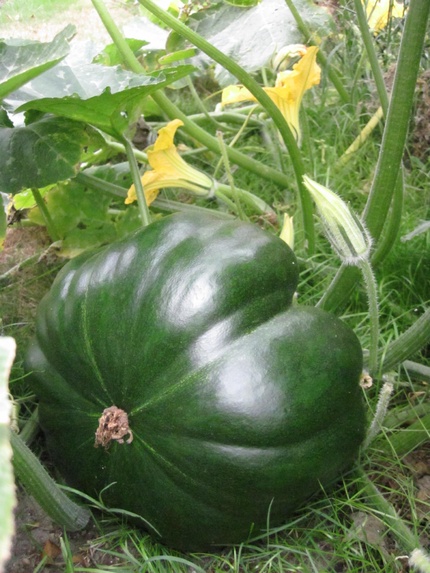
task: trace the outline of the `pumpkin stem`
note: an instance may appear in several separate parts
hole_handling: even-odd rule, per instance
[[[112,440],[114,440],[121,444],[125,443],[130,444],[133,440],[133,434],[129,427],[128,416],[125,411],[115,406],[111,406],[103,411],[102,415],[99,419],[99,425],[95,434],[95,447],[101,446],[108,449]],[[127,433],[129,437],[125,440]]]

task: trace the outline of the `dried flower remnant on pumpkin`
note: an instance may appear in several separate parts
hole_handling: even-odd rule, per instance
[[[129,427],[128,416],[125,411],[115,406],[111,406],[103,411],[102,415],[99,419],[99,425],[95,434],[95,447],[101,446],[108,449],[112,440],[114,440],[121,444],[125,443],[130,444],[133,440],[133,434]],[[126,435],[130,436],[125,440]]]
[[[184,123],[177,119],[170,122],[164,127],[159,130],[156,142],[146,150],[148,161],[151,168],[144,173],[141,179],[147,204],[150,205],[156,198],[160,189],[169,187],[182,188],[201,196],[208,196],[213,186],[213,180],[202,172],[189,165],[179,154],[173,141],[176,131]],[[137,199],[134,184],[129,189],[125,203],[130,204]]]

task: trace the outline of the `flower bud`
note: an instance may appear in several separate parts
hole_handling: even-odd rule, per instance
[[[369,259],[369,257],[372,241],[370,234],[358,217],[338,195],[322,185],[312,180],[306,174],[303,178],[304,184],[314,200],[322,220],[327,237],[335,251],[337,252],[344,263],[351,265],[359,265],[361,261]]]

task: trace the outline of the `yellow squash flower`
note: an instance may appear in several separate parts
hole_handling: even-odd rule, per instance
[[[301,136],[299,121],[299,111],[304,92],[320,82],[321,72],[320,68],[316,62],[317,48],[313,46],[308,48],[302,58],[294,65],[292,70],[278,72],[275,87],[263,88],[266,92],[281,111],[294,135],[299,144]],[[254,96],[247,89],[242,86],[232,85],[224,89],[222,93],[222,106],[245,101],[256,101]]]
[[[386,0],[363,0],[366,10],[369,27],[375,34],[387,26],[390,10],[390,5],[392,5],[391,12],[391,17],[400,18],[404,17],[405,7],[396,1]]]
[[[200,171],[187,164],[179,154],[173,142],[176,131],[184,123],[177,119],[170,122],[158,131],[158,137],[154,145],[150,146],[146,151],[149,164],[152,169],[145,172],[141,179],[148,206],[156,199],[160,189],[170,187],[182,188],[191,191],[195,194],[207,197],[213,185],[212,179]],[[125,203],[130,204],[137,199],[134,183],[129,189]]]
[[[289,216],[285,212],[284,217],[283,225],[279,237],[282,240],[294,251],[294,227],[293,216]]]

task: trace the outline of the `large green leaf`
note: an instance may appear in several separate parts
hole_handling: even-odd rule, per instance
[[[68,40],[72,38],[75,33],[75,27],[70,25],[54,37],[53,41],[49,43],[42,43],[34,41],[22,40],[4,40],[0,41],[0,101],[8,94],[12,92],[55,65],[65,57],[69,51],[69,47]]]
[[[59,254],[68,257],[72,257],[89,248],[94,248],[111,242],[135,230],[141,226],[138,209],[135,205],[125,206],[124,201],[125,197],[116,197],[103,189],[103,183],[120,183],[124,190],[131,184],[131,180],[128,163],[111,166],[104,166],[88,170],[93,174],[102,185],[96,189],[87,185],[86,181],[78,178],[53,186],[43,195],[46,205],[51,215],[53,223],[62,241]],[[44,220],[38,208],[31,210],[28,216],[33,223],[44,225]]]
[[[117,132],[112,123],[119,113],[125,110],[129,113],[132,108],[141,107],[143,99],[155,91],[172,83],[194,71],[194,66],[186,65],[171,68],[167,68],[159,72],[146,75],[129,72],[119,67],[108,67],[95,64],[88,64],[76,69],[60,66],[51,71],[57,74],[54,82],[52,74],[40,77],[37,82],[32,82],[32,97],[39,97],[42,99],[32,99],[19,107],[18,112],[32,109],[65,117],[90,124],[115,137]]]
[[[16,345],[14,339],[10,337],[0,337],[0,501],[0,572],[4,570],[4,566],[10,554],[10,550],[14,527],[13,509],[15,505],[15,495],[14,482],[11,459],[12,455],[11,447],[9,441],[9,422],[11,406],[8,396],[8,382],[10,370],[15,354]]]
[[[67,179],[76,175],[83,149],[88,143],[89,137],[85,125],[65,118],[48,117],[21,128],[0,128],[0,191],[13,194],[27,188],[40,188],[56,182]]]
[[[257,71],[266,65],[274,54],[285,45],[303,42],[303,37],[298,28],[295,20],[284,0],[263,0],[252,8],[237,7],[226,4],[218,4],[207,10],[201,10],[189,19],[187,24],[195,30],[212,44],[234,60],[249,72]],[[304,21],[317,37],[327,35],[331,20],[329,14],[322,8],[317,6],[309,0],[295,0],[294,4]],[[216,78],[222,86],[235,81],[234,77],[218,65],[216,69]]]

